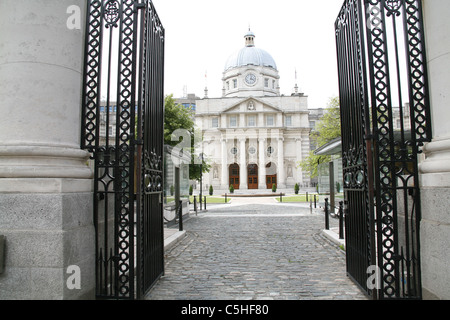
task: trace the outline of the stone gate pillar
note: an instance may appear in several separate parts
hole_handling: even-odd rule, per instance
[[[449,213],[450,203],[450,103],[450,36],[448,32],[450,25],[449,17],[450,13],[450,2],[446,0],[436,0],[432,1],[423,1],[424,24],[427,48],[427,58],[430,92],[430,100],[433,136],[433,140],[423,147],[425,159],[419,166],[420,174],[422,211],[421,234],[422,283],[424,288],[424,298],[435,295],[441,299],[450,299],[450,276],[448,270],[450,262],[450,217]]]
[[[85,0],[1,0],[0,5],[0,234],[6,236],[6,256],[4,273],[0,275],[0,299],[65,299],[92,298],[94,291],[94,231],[92,223],[92,173],[87,164],[89,154],[80,149],[80,106],[84,40]],[[69,25],[76,28],[68,28],[67,20],[73,22]],[[73,10],[68,12],[70,6]]]

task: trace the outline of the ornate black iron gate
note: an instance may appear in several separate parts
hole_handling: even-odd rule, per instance
[[[164,112],[163,79],[164,57],[164,31],[151,0],[88,0],[87,5],[86,34],[82,114],[81,147],[91,152],[95,164],[94,193],[94,223],[96,231],[96,294],[98,298],[129,299],[139,299],[163,273],[163,209],[161,200],[163,187],[163,134]]]
[[[421,2],[420,0],[346,0],[335,23],[339,77],[342,129],[342,148],[346,213],[345,217],[346,229],[347,272],[362,289],[375,298],[383,299],[408,298],[421,298],[420,247],[419,231],[421,214],[417,156],[423,143],[431,140],[431,122],[429,118],[429,99]]]

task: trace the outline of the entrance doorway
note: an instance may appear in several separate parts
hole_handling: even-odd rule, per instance
[[[266,165],[266,185],[267,189],[272,189],[273,184],[277,185],[277,180],[276,167],[274,163],[270,162],[270,163]]]
[[[258,166],[255,164],[249,164],[248,167],[248,189],[258,189]]]
[[[229,186],[233,185],[233,186],[235,190],[239,189],[240,183],[239,178],[240,174],[239,169],[239,165],[235,163],[236,164],[231,164],[229,168]]]

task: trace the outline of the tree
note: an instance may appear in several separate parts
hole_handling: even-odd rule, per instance
[[[317,143],[319,147],[341,136],[340,106],[339,97],[334,97],[330,99],[323,117],[322,117],[321,121],[317,124],[315,132],[313,132],[312,137]]]
[[[191,136],[191,140],[193,143],[193,137],[195,125],[193,118],[194,115],[192,110],[188,109],[181,105],[176,103],[173,95],[169,95],[165,97],[164,140],[164,144],[172,146],[178,145],[181,141],[172,141],[172,134],[178,129],[185,129]],[[192,142],[190,145],[192,146]]]
[[[202,170],[203,173],[209,172],[211,166],[203,158],[202,167],[199,163],[199,160],[194,153],[195,148],[194,139],[195,134],[199,134],[195,129],[194,114],[193,110],[187,108],[175,102],[172,94],[165,97],[165,108],[164,131],[164,144],[171,146],[183,146],[183,149],[191,153],[191,162],[189,166],[189,178],[192,180],[200,180],[201,175],[200,166]],[[183,129],[183,134],[173,136],[179,129]],[[185,138],[191,141],[184,141]],[[172,140],[174,136],[175,140]]]
[[[311,134],[310,138],[315,141],[318,147],[322,146],[336,138],[341,137],[341,125],[340,116],[339,97],[334,97],[329,100],[325,113],[320,122],[316,126],[316,130]],[[313,178],[318,176],[318,165],[330,161],[332,157],[325,155],[315,155],[314,151],[310,151],[308,156],[298,164],[305,171],[310,172],[310,177]]]

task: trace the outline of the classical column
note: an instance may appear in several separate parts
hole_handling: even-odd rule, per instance
[[[277,169],[278,167],[277,178],[277,188],[286,188],[285,174],[284,161],[284,139],[283,137],[279,137],[278,142],[278,164]]]
[[[259,144],[259,151],[258,176],[258,188],[261,189],[267,189],[266,180],[266,173],[265,156],[266,152],[265,145],[266,138],[258,138]]]
[[[296,145],[296,158],[297,158],[296,162],[302,161],[302,138],[297,138],[295,139]],[[296,179],[299,184],[303,184],[304,183],[303,178],[303,173],[301,168],[299,168],[295,171],[297,172]]]
[[[221,170],[221,189],[228,190],[229,186],[229,179],[228,162],[227,141],[225,138],[222,138],[221,143]]]
[[[240,141],[240,151],[239,149],[240,155],[240,190],[244,190],[248,189],[247,164],[246,155],[247,151],[246,150],[246,138],[241,138]]]
[[[450,28],[450,1],[444,0],[436,0],[432,1],[422,1],[423,5],[425,34],[430,93],[430,102],[433,137],[432,141],[423,147],[425,158],[419,166],[420,177],[419,175],[422,209],[421,232],[421,241],[422,281],[424,298],[429,298],[429,292],[435,295],[440,299],[450,299],[450,291],[448,287],[450,276],[448,269],[450,258],[448,247],[450,236],[450,221],[448,211],[450,204],[450,127],[448,123],[450,116],[450,50],[450,42],[448,32]]]
[[[420,180],[422,185],[427,186],[446,187],[450,187],[450,128],[448,124],[450,117],[450,102],[448,84],[450,81],[450,42],[441,40],[442,32],[450,23],[446,14],[450,11],[450,7],[449,3],[443,0],[438,0],[431,3],[424,3],[424,11],[427,51],[429,77],[433,139],[431,143],[426,144],[423,150],[426,157],[425,161],[420,165],[420,170],[423,175]],[[449,40],[447,34],[445,39]]]
[[[95,240],[92,219],[93,212],[92,173],[87,163],[90,154],[80,149],[80,104],[83,64],[84,30],[67,28],[71,13],[83,25],[86,1],[76,0],[44,1],[1,0],[0,5],[0,215],[0,234],[6,236],[7,250],[6,254],[5,271],[0,277],[0,299],[64,299],[93,298],[95,286]],[[81,285],[78,289],[68,285],[71,274],[80,279]],[[68,7],[77,9],[68,14]]]

